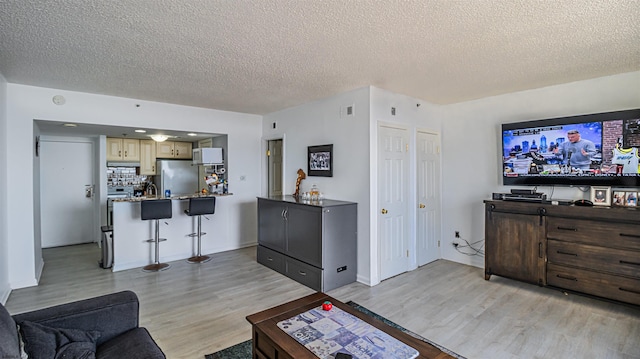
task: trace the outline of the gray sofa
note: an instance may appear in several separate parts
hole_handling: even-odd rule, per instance
[[[124,291],[11,316],[4,307],[0,304],[0,359],[21,359],[19,328],[24,344],[24,349],[31,358],[45,357],[54,358],[94,358],[103,359],[112,358],[145,359],[166,358],[145,328],[139,327],[139,303],[136,294],[130,291]]]

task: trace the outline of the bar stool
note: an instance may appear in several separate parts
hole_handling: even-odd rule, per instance
[[[187,235],[192,238],[197,236],[197,254],[187,259],[188,263],[204,263],[212,259],[208,256],[203,256],[201,253],[201,236],[207,234],[201,231],[201,219],[202,215],[213,214],[215,213],[215,207],[216,197],[195,197],[189,199],[189,208],[183,212],[189,216],[197,216],[197,232]]]
[[[155,272],[168,269],[170,265],[166,263],[159,263],[159,242],[167,240],[159,237],[159,219],[167,219],[172,217],[172,203],[170,199],[159,199],[157,200],[143,200],[141,203],[141,220],[155,220],[155,237],[146,241],[155,244],[155,258],[154,263],[143,267],[142,271],[149,272]]]

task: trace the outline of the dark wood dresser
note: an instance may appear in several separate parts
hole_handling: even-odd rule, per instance
[[[633,304],[640,305],[640,210],[635,208],[599,207],[583,207],[512,201],[492,201],[485,201],[485,279],[489,280],[492,274],[545,286],[551,286]]]

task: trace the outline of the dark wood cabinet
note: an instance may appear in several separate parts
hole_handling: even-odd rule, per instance
[[[485,233],[486,237],[485,266],[485,279],[489,279],[492,274],[543,285],[547,285],[624,302],[640,305],[640,210],[632,208],[555,206],[550,204],[504,201],[485,201]]]
[[[514,213],[508,204],[502,203],[496,203],[486,205],[485,248],[485,279],[489,279],[492,274],[537,284],[542,285],[546,284],[545,275],[545,254],[546,246],[545,233],[546,217],[540,214],[538,208],[528,208],[520,213]]]

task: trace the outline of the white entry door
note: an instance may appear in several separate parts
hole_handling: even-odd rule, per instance
[[[378,129],[378,203],[379,207],[378,222],[379,251],[380,265],[380,278],[383,280],[407,271],[410,263],[408,240],[409,233],[408,228],[409,223],[407,198],[408,194],[408,131],[403,129],[380,125]]]
[[[440,223],[440,145],[439,136],[436,134],[418,131],[417,136],[417,202],[418,204],[416,226],[417,262],[419,267],[440,258],[440,250],[439,241],[441,236]]]
[[[41,217],[41,235],[43,248],[93,242],[96,231],[94,221],[93,168],[94,148],[92,142],[73,142],[41,140],[40,161]]]

